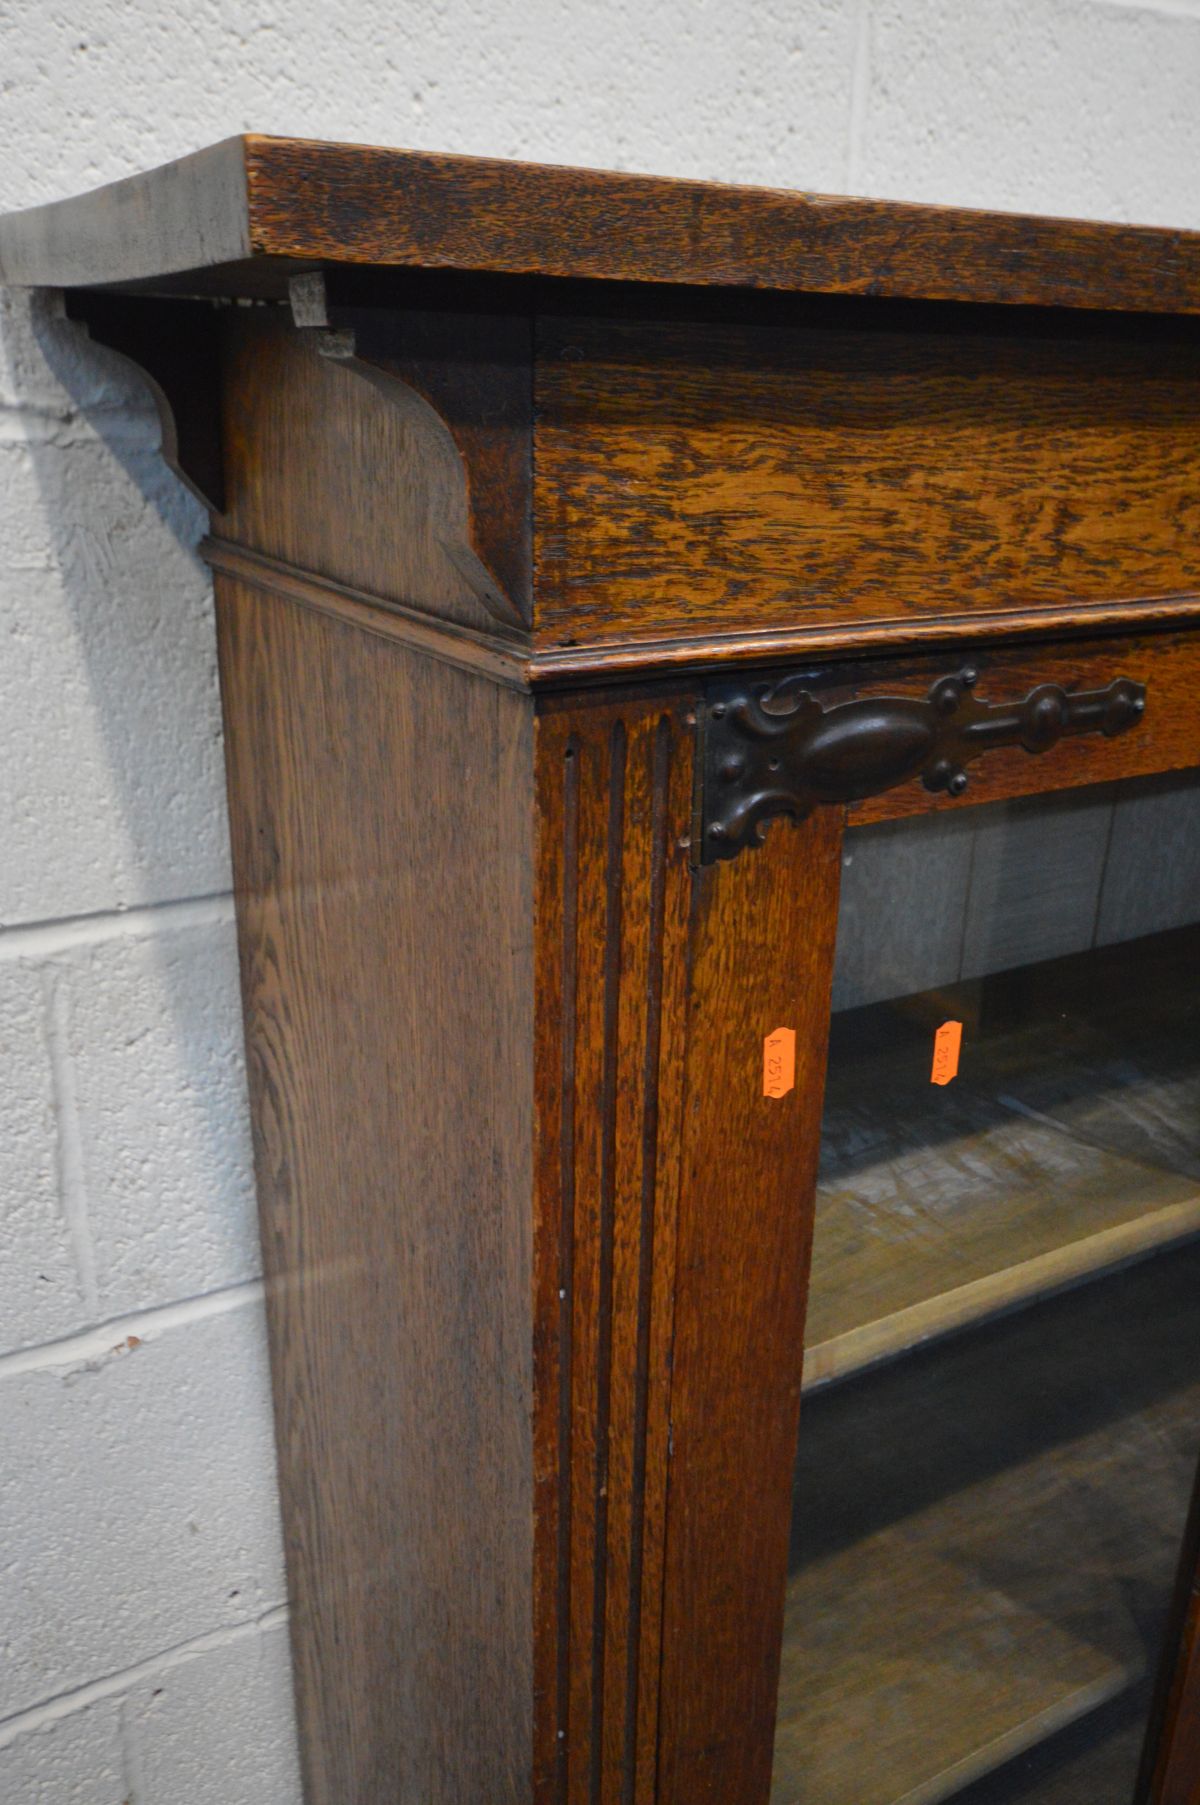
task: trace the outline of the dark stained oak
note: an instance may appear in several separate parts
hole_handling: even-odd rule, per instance
[[[828,653],[805,664],[814,690],[832,703],[875,694],[923,698],[937,679],[970,664],[980,670],[979,693],[994,702],[1018,700],[1044,681],[1056,682],[1069,692],[1104,686],[1120,675],[1148,685],[1148,711],[1135,730],[1110,739],[1095,734],[1063,741],[1035,758],[1016,747],[993,749],[970,767],[970,784],[963,798],[927,791],[919,778],[850,806],[850,820],[863,823],[1142,775],[1184,769],[1200,761],[1200,723],[1188,700],[1200,682],[1200,645],[1194,635],[1177,631],[1067,638],[1052,646],[1022,637],[982,644],[975,637],[961,637],[956,624],[952,638],[943,624],[938,633],[948,641],[936,653],[895,653],[881,660],[879,643],[864,645],[853,663]],[[431,589],[424,606],[410,606],[326,577],[224,538],[209,538],[200,549],[212,567],[247,584],[356,625],[362,630],[519,689],[561,693],[566,678],[556,655],[532,651],[528,636],[459,622],[436,610],[453,602]],[[610,671],[602,664],[587,671],[589,684],[630,674],[622,662]],[[1075,629],[1095,628],[1093,613],[1072,615]],[[652,658],[648,672],[669,677],[658,669]],[[795,656],[781,668],[795,668]]]
[[[1177,597],[1196,589],[1196,548],[1200,538],[1200,343],[1019,334],[881,329],[552,319],[540,326],[536,378],[537,565],[535,635],[539,650],[738,633],[864,627],[893,636],[936,619],[986,613],[995,627],[1006,613]]]
[[[223,419],[224,467],[229,504],[220,524],[223,538],[393,603],[517,644],[528,601],[527,553],[521,549],[529,512],[519,484],[496,483],[494,471],[478,470],[475,476],[485,498],[487,526],[481,532],[467,465],[449,425],[405,376],[436,382],[447,361],[432,355],[397,364],[364,332],[376,361],[366,361],[341,333],[295,329],[280,309],[238,309],[226,330]],[[479,435],[468,395],[446,402],[452,420],[466,415],[464,440],[472,448]],[[508,557],[494,558],[501,521],[508,522]],[[487,551],[513,584],[512,594],[483,557]],[[459,361],[442,380],[446,385],[463,367]],[[364,459],[372,473],[370,482],[360,477]],[[525,369],[516,352],[508,367]]]
[[[801,1373],[803,1333],[840,868],[842,812],[827,808],[798,826],[778,825],[760,852],[727,865],[704,867],[695,898],[671,1415],[673,1450],[668,1508],[659,1783],[659,1805],[765,1805],[769,1790]],[[782,1097],[764,1096],[764,1039],[783,1026],[796,1032],[795,1086]]]
[[[710,664],[918,645],[948,634],[988,637],[1200,621],[1194,554],[1200,522],[1193,475],[1200,452],[1200,337],[1170,285],[1171,257],[1200,259],[1196,236],[952,212],[284,140],[245,138],[75,201],[0,220],[0,265],[14,279],[83,285],[70,304],[95,333],[146,368],[164,419],[164,453],[223,515],[220,536],[388,607],[414,608],[528,650],[530,683],[585,683]],[[229,273],[222,294],[263,300],[263,283],[244,277],[256,257],[276,273],[274,305],[229,309],[217,323],[196,298],[96,292],[126,255],[130,282],[179,277],[178,295],[195,295],[188,254]],[[721,220],[762,267],[737,275],[722,265]],[[224,345],[220,444],[215,443],[213,345]],[[1149,260],[1137,296],[1123,286],[1135,243]],[[889,281],[878,237],[887,240],[909,273]],[[1088,241],[1087,282],[1071,281],[1071,257]],[[1041,239],[1055,247],[1044,284],[1034,278]],[[589,262],[587,225],[616,264]],[[1174,315],[1130,323],[1121,308]],[[995,234],[1016,232],[998,267]],[[964,287],[952,279],[956,258],[973,271]],[[799,277],[771,261],[809,260]]]
[[[299,606],[361,628],[363,632],[425,654],[429,657],[524,692],[531,690],[532,665],[520,644],[499,637],[489,628],[473,628],[330,580],[228,540],[207,537],[199,550],[214,572],[224,573],[248,587],[281,597]]]
[[[685,634],[536,650],[527,659],[528,678],[536,688],[616,682],[650,674],[660,678],[728,667],[823,664],[839,656],[910,652],[925,647],[1000,647],[1060,636],[1066,644],[1079,632],[1129,631],[1194,627],[1200,623],[1200,592],[1185,592],[1177,596],[1006,611],[834,624],[825,626]]]
[[[343,328],[296,330],[282,308],[229,309],[223,329],[223,458],[228,501],[214,553],[234,858],[302,1749],[308,1805],[373,1805],[408,1796],[436,1805],[530,1800],[534,1733],[534,1251],[534,703],[509,665],[522,636],[503,616],[509,599],[479,555],[463,448],[412,382],[359,359]],[[509,506],[509,574],[521,571],[523,505],[502,487],[487,502],[494,530]],[[436,381],[445,359],[427,331],[404,373]],[[459,381],[456,417],[479,418]]]
[[[527,698],[219,578],[219,633],[238,920],[302,1748],[309,1805],[374,1805],[408,1797],[439,1805],[528,1800],[531,1768],[532,1272],[530,1221],[533,1011],[531,878],[533,723]]]
[[[159,276],[211,263],[220,264],[247,256],[250,248],[249,208],[243,139],[232,137],[171,163],[98,189],[76,199],[5,215],[0,223],[0,280],[7,284],[65,287],[102,284],[129,276]]]
[[[537,731],[538,831],[536,942],[538,1146],[535,1203],[536,1472],[535,1621],[538,1697],[535,1798],[547,1805],[652,1805],[655,1794],[670,1380],[683,1100],[690,879],[688,860],[693,744],[687,695],[666,693],[643,701],[575,703],[540,714]]]
[[[403,407],[416,426],[422,402],[430,412],[420,433],[424,459],[438,457],[437,437],[448,434],[462,462],[459,485],[466,488],[468,553],[453,551],[465,574],[474,575],[486,606],[503,622],[527,627],[531,616],[532,440],[532,316],[526,308],[469,310],[444,303],[436,308],[340,305],[322,278],[330,335],[323,335],[323,348],[380,390],[393,407]],[[482,578],[470,568],[477,562],[483,566]]]
[[[254,292],[253,261],[273,260],[282,274],[314,263],[335,262],[641,281],[1182,313],[1200,311],[1200,236],[1179,231],[913,205],[247,134],[81,197],[11,215],[0,224],[0,279],[13,284],[62,286],[147,281],[227,267],[227,292]]]

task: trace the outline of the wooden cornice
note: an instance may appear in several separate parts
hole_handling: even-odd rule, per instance
[[[283,294],[288,276],[320,265],[351,265],[1165,313],[1200,313],[1200,233],[841,197],[246,134],[87,194],[0,218],[0,281],[26,286],[146,285],[156,290],[244,295]]]

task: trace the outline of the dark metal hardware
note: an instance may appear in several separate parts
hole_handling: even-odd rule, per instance
[[[1020,702],[987,704],[972,693],[979,673],[969,666],[936,682],[926,697],[875,696],[825,706],[814,692],[812,671],[713,684],[706,693],[703,722],[701,825],[701,863],[729,858],[762,842],[768,821],[781,814],[800,819],[819,804],[858,801],[919,776],[928,789],[960,797],[969,786],[964,764],[994,747],[1019,745],[1032,754],[1043,753],[1063,737],[1095,732],[1111,737],[1134,727],[1145,709],[1145,686],[1122,677],[1100,690],[1070,693],[1055,684],[1038,685]]]

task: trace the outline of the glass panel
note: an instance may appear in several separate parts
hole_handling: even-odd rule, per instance
[[[772,1805],[1077,1805],[1130,1805],[1200,1438],[1200,781],[1193,775],[855,829],[847,835]],[[957,1076],[933,1083],[935,1041],[944,1023],[962,1024]],[[941,1078],[953,1067],[953,1032],[943,1032]]]

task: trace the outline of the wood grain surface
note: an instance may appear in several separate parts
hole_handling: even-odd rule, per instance
[[[530,1211],[533,1116],[532,705],[525,697],[219,576],[218,617],[234,865],[301,1741],[309,1805],[528,1803],[532,1737],[532,1270]]]
[[[214,571],[224,573],[242,584],[276,596],[462,670],[469,671],[525,693],[531,689],[529,660],[521,645],[496,634],[492,628],[472,628],[328,579],[221,538],[207,537],[200,543],[199,552]]]
[[[177,160],[71,198],[0,217],[0,278],[5,284],[64,286],[102,284],[132,277],[148,277],[247,258],[251,247],[244,139],[233,136]]]
[[[540,715],[537,733],[538,831],[537,939],[536,1466],[535,1618],[538,1707],[535,1798],[548,1805],[654,1805],[656,1773],[670,1370],[683,1097],[690,880],[686,839],[691,809],[693,739],[685,696],[661,695],[633,702],[576,702]]]
[[[658,1805],[762,1805],[768,1796],[801,1374],[801,1359],[840,861],[841,813],[831,809],[773,831],[760,853],[702,872],[695,904],[671,1417],[673,1445],[667,1527],[666,1592]],[[796,1033],[795,1085],[782,1097],[764,1096],[764,1039],[782,1026]]]
[[[1112,738],[1097,733],[1063,740],[1042,753],[1031,755],[1020,747],[994,748],[969,766],[969,786],[961,799],[928,791],[918,779],[849,806],[847,819],[853,826],[943,810],[960,812],[980,804],[1187,769],[1200,764],[1200,715],[1194,701],[1200,686],[1200,636],[1165,630],[1156,634],[1126,635],[966,649],[958,656],[949,648],[936,655],[864,660],[856,665],[814,667],[814,687],[825,701],[876,694],[923,696],[938,677],[971,665],[980,673],[975,692],[982,701],[996,703],[1023,699],[1041,683],[1057,684],[1069,692],[1106,687],[1116,677],[1127,677],[1146,686],[1146,711],[1133,729]]]
[[[1200,239],[1187,232],[922,206],[351,145],[248,135],[73,199],[0,220],[0,276],[6,283],[66,285],[135,281],[229,264],[233,284],[253,282],[243,266],[255,260],[330,261],[679,283],[1177,312],[1200,311]]]
[[[526,627],[531,619],[532,403],[532,319],[527,309],[482,306],[471,312],[451,305],[434,308],[338,305],[335,285],[326,282],[330,326],[340,335],[348,334],[354,350],[346,365],[377,385],[384,398],[410,415],[419,431],[422,463],[435,459],[448,432],[462,467],[449,476],[466,490],[468,561],[451,538],[442,543],[478,587],[487,607],[499,618]],[[432,410],[433,420],[423,417],[405,391],[411,391]],[[484,566],[482,583],[474,562]]]
[[[528,507],[518,482],[495,484],[491,465],[476,472],[486,498],[486,529],[481,532],[471,496],[471,478],[448,421],[404,378],[419,366],[431,387],[438,381],[437,358],[396,359],[393,375],[379,331],[364,342],[377,361],[358,367],[349,343],[319,331],[298,331],[279,308],[238,309],[228,328],[223,391],[226,510],[219,523],[221,537],[390,602],[521,645],[520,619],[526,596]],[[467,449],[480,445],[487,394],[501,410],[512,386],[503,359],[489,341],[496,363],[482,396],[462,380],[456,397],[445,400],[451,419],[459,420]],[[497,422],[496,436],[508,446],[518,428],[505,418]],[[507,550],[494,569],[484,562],[503,538]],[[462,325],[464,361],[486,328],[472,342],[469,325]],[[510,595],[499,575],[518,585]]]
[[[1096,736],[1064,741],[1036,758],[1014,747],[993,750],[969,767],[970,786],[963,799],[927,791],[918,779],[850,807],[854,824],[902,818],[911,813],[950,809],[959,814],[972,805],[1141,775],[1184,770],[1200,760],[1200,733],[1188,698],[1200,675],[1200,639],[1170,626],[1131,634],[1124,612],[1117,631],[1098,636],[1092,612],[1071,615],[1074,634],[1053,642],[1024,635],[1009,642],[997,633],[985,644],[962,636],[971,623],[948,618],[937,627],[940,648],[889,651],[890,635],[867,635],[851,662],[841,641],[857,635],[833,629],[819,657],[802,643],[792,644],[787,670],[804,658],[815,691],[833,702],[871,693],[923,697],[937,678],[970,663],[982,672],[980,691],[994,701],[1019,699],[1044,680],[1070,688],[1104,687],[1115,674],[1135,675],[1152,688],[1152,710],[1135,731],[1111,740]],[[716,673],[751,661],[747,645],[695,641],[686,659],[673,656],[686,642],[675,641],[663,671],[659,646],[620,649],[612,666],[585,653],[562,662],[560,654],[532,651],[530,637],[491,618],[479,626],[452,618],[457,590],[440,562],[433,567],[434,588],[418,591],[427,605],[412,606],[215,535],[199,548],[213,568],[379,635],[518,688],[554,695],[580,688],[580,673],[588,691],[637,677],[688,683],[704,668]],[[280,529],[271,525],[263,536],[275,543]]]
[[[1200,523],[1200,341],[1050,336],[942,332],[549,318],[540,327],[537,372],[536,639],[544,650],[663,638],[869,625],[895,634],[939,616],[1003,615],[1176,596],[1195,589]]]

